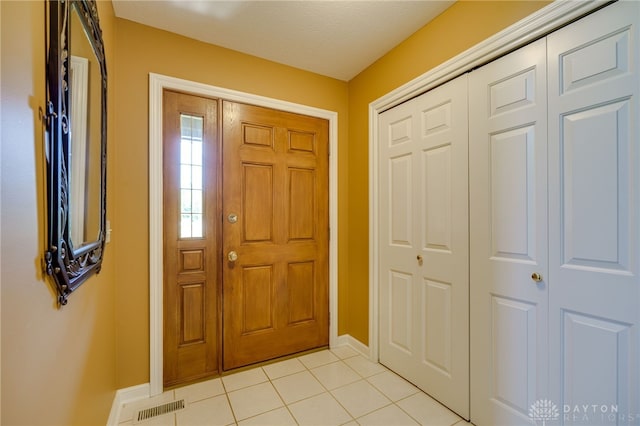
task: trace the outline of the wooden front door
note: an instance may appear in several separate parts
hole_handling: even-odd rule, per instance
[[[214,100],[165,90],[163,100],[164,236],[164,257],[163,312],[164,320],[163,355],[164,387],[213,375],[219,372],[219,332],[218,309],[219,297],[220,219],[218,196],[219,165],[218,118],[218,103]]]
[[[328,122],[321,119],[225,101],[223,105],[223,321],[224,325],[223,348],[223,370],[229,369],[309,349],[328,345]]]

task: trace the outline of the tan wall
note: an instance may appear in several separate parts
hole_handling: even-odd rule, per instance
[[[371,102],[480,42],[544,6],[548,2],[518,1],[459,1],[349,82],[349,154],[348,171],[349,215],[347,225],[349,229],[348,256],[349,267],[347,280],[348,286],[347,296],[349,304],[347,323],[347,332],[364,343],[368,343],[368,249],[368,106]]]
[[[81,286],[70,298],[69,304],[61,309],[56,308],[56,296],[51,283],[41,272],[46,235],[43,134],[38,112],[45,104],[45,56],[44,37],[45,3],[28,1],[17,2],[1,1],[1,132],[2,154],[0,171],[2,175],[0,188],[2,225],[0,262],[1,294],[1,368],[2,424],[9,425],[105,425],[115,392],[115,345],[114,254],[112,245],[107,246],[102,272]],[[110,2],[99,2],[99,12],[107,50],[107,63],[112,63],[113,30],[114,16]],[[109,180],[108,203],[113,200],[113,179]],[[108,156],[113,157],[113,151],[110,147]]]
[[[117,249],[115,254],[117,293],[117,383],[120,388],[147,382],[149,378],[149,290],[148,199],[149,191],[148,168],[148,74],[151,72],[302,104],[338,112],[339,140],[338,158],[339,164],[339,242],[340,316],[346,319],[347,209],[346,175],[348,104],[347,83],[292,68],[141,25],[127,20],[117,19],[116,30],[116,66],[115,77],[112,81],[116,91],[115,180],[116,189],[115,212],[111,222]],[[340,321],[340,333],[347,333],[346,323]]]

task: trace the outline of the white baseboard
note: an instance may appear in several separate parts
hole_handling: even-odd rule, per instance
[[[122,406],[126,403],[129,403],[138,400],[148,398],[150,397],[150,387],[149,383],[142,384],[117,390],[115,394],[107,424],[107,426],[117,426]]]
[[[344,334],[346,335],[341,335],[337,337],[335,347],[344,346],[349,346],[357,352],[369,359],[372,359],[372,355],[368,346],[348,334]]]

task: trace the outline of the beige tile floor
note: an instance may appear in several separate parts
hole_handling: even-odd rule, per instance
[[[341,347],[317,352],[259,367],[168,391],[158,396],[124,405],[119,418],[120,426],[133,425],[133,418],[138,409],[146,408],[177,399],[185,398],[187,406],[184,410],[152,418],[138,424],[179,426],[200,425],[272,425],[276,426],[293,425],[392,425],[467,426],[468,423],[411,384],[381,365],[370,361],[349,347]]]

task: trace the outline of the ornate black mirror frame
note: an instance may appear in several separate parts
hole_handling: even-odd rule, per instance
[[[105,242],[106,218],[106,111],[107,77],[104,48],[95,0],[48,0],[49,24],[47,62],[47,153],[48,245],[45,255],[46,272],[53,277],[58,294],[58,303],[65,306],[69,295],[91,276],[101,270]],[[100,127],[93,132],[99,136],[99,146],[94,145],[93,150],[99,154],[99,175],[93,180],[100,181],[92,186],[99,187],[100,194],[89,194],[83,182],[81,189],[94,201],[97,218],[92,218],[96,232],[89,238],[84,233],[80,243],[75,246],[71,236],[71,222],[73,197],[70,184],[71,166],[71,111],[74,107],[70,102],[71,43],[81,37],[85,37],[93,50],[95,65],[92,78],[99,78],[99,123],[89,122]],[[72,12],[76,14],[84,30],[72,34],[71,27]]]

